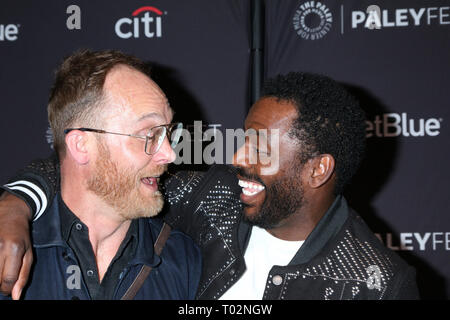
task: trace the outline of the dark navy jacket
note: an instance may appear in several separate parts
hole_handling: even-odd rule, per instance
[[[143,264],[153,267],[153,269],[143,285],[134,299],[194,299],[201,273],[201,254],[198,248],[189,237],[180,231],[172,230],[160,257],[155,254],[153,246],[162,225],[162,220],[155,218],[141,218],[138,222],[138,244],[136,256],[129,263],[120,276],[114,292],[114,299],[120,299],[135,279]],[[55,197],[51,208],[38,220],[32,224],[32,238],[34,250],[34,262],[27,287],[23,291],[21,299],[91,299],[76,259],[72,250],[62,238],[57,197]],[[9,298],[0,294],[0,299],[9,299]]]

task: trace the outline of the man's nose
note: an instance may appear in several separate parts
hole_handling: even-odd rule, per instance
[[[234,166],[247,167],[248,167],[250,163],[250,159],[249,150],[247,143],[244,143],[235,153],[233,157],[233,161],[232,162]]]
[[[158,164],[166,164],[174,162],[176,158],[176,154],[172,148],[168,138],[166,136],[161,146],[158,151],[153,156],[152,160]]]

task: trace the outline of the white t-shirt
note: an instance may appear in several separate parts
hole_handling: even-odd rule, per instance
[[[284,266],[288,265],[304,241],[288,241],[277,238],[272,235],[264,229],[254,226],[251,235],[244,257],[247,269],[242,276],[219,300],[258,300],[262,299],[264,292],[268,275],[274,265],[280,266]]]

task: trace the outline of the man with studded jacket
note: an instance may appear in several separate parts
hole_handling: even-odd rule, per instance
[[[356,212],[351,209],[342,195],[344,188],[356,171],[364,153],[365,143],[365,117],[357,102],[348,92],[334,81],[324,76],[296,72],[266,80],[262,97],[252,107],[245,121],[245,130],[252,129],[259,141],[276,134],[280,144],[262,149],[249,136],[235,154],[232,166],[214,165],[206,172],[180,172],[172,174],[165,183],[165,198],[169,205],[164,216],[166,222],[192,236],[202,250],[203,270],[196,297],[200,299],[311,299],[339,300],[354,299],[419,299],[414,269],[405,263],[397,254],[383,246]],[[53,159],[34,163],[15,180],[27,181],[36,189],[45,192],[44,199],[51,198],[58,187],[57,161]],[[8,194],[0,203],[0,240],[9,241],[1,224],[8,221],[11,229],[11,207],[28,211],[23,202]],[[8,191],[24,199],[33,210],[43,212],[43,200],[36,202],[19,190],[6,186]],[[264,161],[251,162],[252,156],[260,157],[278,155],[277,170],[267,173]],[[20,258],[27,249],[26,233],[21,232],[20,240],[12,239],[17,243],[25,243],[14,255]],[[11,274],[15,284],[22,285],[27,280],[16,267]],[[13,227],[26,225],[28,219],[18,220],[16,212]],[[0,252],[0,260],[7,254]]]

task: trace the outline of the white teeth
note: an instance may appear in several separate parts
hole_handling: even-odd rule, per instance
[[[143,183],[145,183],[151,185],[152,185],[157,183],[156,180],[150,177],[147,177],[142,179]]]
[[[245,189],[244,189],[241,191],[245,194],[243,195],[252,196],[256,194],[260,192],[251,192]]]
[[[257,184],[250,182],[242,180],[239,180],[238,184],[243,188],[248,188],[255,189],[259,191],[260,191],[266,188],[265,187],[259,184]]]
[[[239,180],[238,184],[243,188],[242,191],[245,194],[243,195],[252,196],[259,193],[260,192],[265,189],[265,187],[259,184],[253,183],[248,181],[240,180]]]
[[[238,184],[240,184],[238,185],[244,188],[248,186],[248,183],[242,180],[239,180]]]

